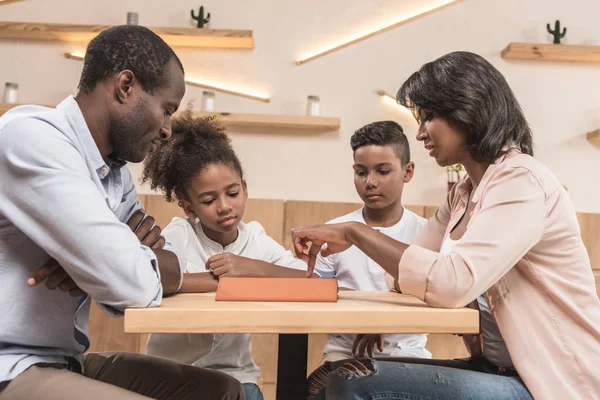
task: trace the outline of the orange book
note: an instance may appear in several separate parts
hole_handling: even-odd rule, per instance
[[[216,293],[216,301],[295,302],[336,302],[338,289],[337,284],[337,280],[333,278],[327,279],[277,278],[222,278],[219,281]]]

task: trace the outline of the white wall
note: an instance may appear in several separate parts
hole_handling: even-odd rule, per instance
[[[300,66],[293,62],[302,55],[350,35],[393,22],[416,7],[439,3],[439,0],[262,0],[248,1],[232,0],[174,1],[160,0],[92,1],[70,0],[27,0],[0,7],[0,21],[15,21],[102,24],[124,23],[126,11],[137,11],[143,25],[192,27],[188,12],[202,4],[212,15],[210,28],[253,29],[256,47],[253,51],[199,50],[178,50],[188,76],[270,94],[273,101],[269,104],[216,93],[218,111],[282,114],[304,113],[307,94],[321,95],[322,114],[342,117],[341,132],[315,135],[238,133],[230,132],[246,172],[252,197],[333,201],[358,201],[352,183],[350,137],[355,129],[374,120],[394,119],[403,125],[410,138],[417,169],[415,178],[405,191],[405,204],[440,204],[445,192],[445,171],[439,168],[414,139],[416,126],[410,117],[381,100],[374,92],[380,88],[394,94],[406,78],[423,64],[450,51],[467,50],[482,54],[504,73],[522,105],[534,131],[537,157],[552,169],[567,187],[578,211],[600,212],[600,151],[585,140],[585,133],[600,127],[600,65],[507,61],[500,58],[500,52],[510,42],[552,42],[544,27],[558,18],[568,30],[565,44],[600,44],[600,2],[596,0],[468,0],[425,18]],[[63,58],[63,52],[84,48],[49,42],[0,41],[0,82],[15,81],[20,84],[20,101],[53,104],[75,91],[82,63]],[[202,89],[189,86],[183,102],[194,100],[199,105]],[[134,165],[132,169],[137,176],[140,168]]]

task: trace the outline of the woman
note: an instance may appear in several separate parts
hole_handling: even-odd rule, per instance
[[[596,293],[589,258],[581,238],[575,212],[563,187],[549,170],[533,158],[531,133],[522,111],[504,77],[482,57],[468,52],[454,52],[426,64],[403,84],[397,95],[398,102],[412,109],[420,125],[417,138],[441,167],[461,163],[468,173],[450,192],[445,202],[410,245],[398,242],[362,224],[350,223],[294,229],[293,234],[296,254],[309,263],[309,275],[319,250],[326,256],[356,245],[390,274],[390,286],[401,293],[414,295],[433,307],[457,308],[476,303],[480,309],[482,347],[473,347],[470,361],[435,360],[428,362],[413,360],[356,363],[368,370],[365,376],[348,379],[346,371],[352,370],[346,361],[332,365],[326,389],[319,395],[328,399],[370,399],[379,396],[395,399],[600,399],[600,302]]]

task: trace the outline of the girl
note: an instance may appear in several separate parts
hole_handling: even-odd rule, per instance
[[[309,262],[309,271],[313,269],[315,257],[324,243],[323,255],[337,253],[354,244],[386,270],[396,291],[416,296],[433,307],[459,308],[471,304],[481,311],[481,336],[470,341],[472,354],[471,360],[426,360],[376,361],[372,374],[349,380],[343,370],[369,367],[358,360],[340,362],[331,366],[337,368],[344,363],[353,364],[330,374],[327,386],[319,395],[328,399],[407,398],[416,399],[600,399],[600,301],[597,296],[589,258],[581,238],[575,211],[563,187],[552,173],[533,157],[532,135],[519,104],[501,73],[482,57],[469,52],[454,52],[426,64],[403,84],[397,95],[398,101],[413,110],[420,125],[417,138],[440,166],[463,164],[468,174],[451,191],[439,210],[418,233],[411,245],[398,242],[364,224],[348,223],[298,229],[294,231],[295,251]]]
[[[168,201],[177,200],[188,218],[175,218],[161,233],[172,246],[178,256],[183,273],[183,279],[179,292],[204,292],[216,290],[220,277],[306,277],[306,264],[299,260],[266,234],[262,226],[257,222],[244,223],[242,219],[248,194],[241,165],[224,131],[213,118],[196,118],[188,111],[173,121],[172,137],[148,156],[144,166],[143,181],[149,181],[152,189],[160,189]],[[242,382],[248,400],[263,399],[257,384],[259,369],[251,358],[251,334],[152,334],[147,345],[148,354],[167,358],[200,367],[216,369],[231,375]]]

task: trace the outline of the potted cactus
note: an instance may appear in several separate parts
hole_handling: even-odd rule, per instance
[[[206,18],[204,18],[204,9],[202,5],[199,10],[198,16],[196,16],[194,10],[191,10],[191,17],[192,19],[197,21],[197,28],[204,28],[204,25],[208,23],[210,20],[210,13],[207,14]]]
[[[550,27],[550,26],[549,22],[547,25],[547,29],[548,33],[552,34],[554,38],[553,44],[560,44],[560,40],[565,37],[566,33],[566,26],[563,30],[561,34],[560,29],[560,21],[556,20],[555,24],[555,28],[553,31]]]

